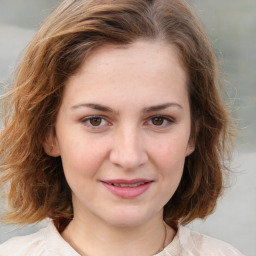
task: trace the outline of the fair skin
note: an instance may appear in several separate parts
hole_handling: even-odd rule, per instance
[[[172,196],[177,188],[181,179],[185,158],[194,151],[194,146],[190,139],[191,118],[187,87],[187,76],[180,62],[175,48],[161,41],[147,41],[139,40],[128,46],[106,45],[94,51],[85,61],[78,72],[67,80],[62,103],[56,121],[56,135],[50,134],[45,143],[45,149],[48,154],[55,157],[61,156],[65,175],[72,192],[72,196],[74,211],[74,218],[62,234],[65,240],[69,242],[73,248],[82,255],[113,255],[152,255],[161,249],[165,234],[165,227],[163,221],[163,208]],[[173,238],[176,232],[168,226],[167,231],[166,246]]]

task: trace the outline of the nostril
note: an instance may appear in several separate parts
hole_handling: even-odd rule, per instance
[[[146,153],[142,151],[138,152],[124,152],[112,151],[110,155],[110,161],[114,164],[119,166],[125,169],[133,169],[138,167],[142,165],[147,162],[147,155]]]
[[[144,164],[148,159],[145,147],[144,146],[143,139],[138,133],[137,127],[134,126],[132,127],[128,125],[122,125],[123,129],[118,130],[114,139],[112,143],[112,148],[110,154],[110,161],[114,164],[119,166],[127,170],[136,168]]]

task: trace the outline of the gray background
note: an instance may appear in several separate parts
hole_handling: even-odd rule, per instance
[[[223,240],[233,245],[242,251],[245,255],[256,256],[256,173],[255,169],[256,163],[256,115],[256,29],[256,0],[194,0],[189,2],[195,7],[198,14],[202,20],[211,38],[219,60],[221,71],[223,72],[230,97],[234,105],[234,116],[238,121],[241,128],[240,136],[236,142],[237,146],[233,157],[231,178],[233,186],[226,191],[224,197],[220,199],[216,212],[204,221],[196,221],[190,224],[191,228],[195,230]],[[0,0],[0,94],[4,92],[5,85],[11,81],[14,68],[24,53],[24,49],[45,17],[61,0]],[[13,236],[31,233],[45,224],[41,223],[37,225],[32,225],[22,228],[12,226],[0,225],[0,243]]]

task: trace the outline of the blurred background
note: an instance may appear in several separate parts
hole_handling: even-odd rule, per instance
[[[201,19],[211,38],[220,64],[220,68],[225,78],[225,84],[228,90],[229,96],[234,105],[234,116],[238,121],[241,128],[240,136],[237,140],[232,163],[232,187],[226,190],[224,197],[219,200],[218,207],[214,214],[204,221],[196,221],[190,224],[190,228],[225,241],[236,247],[246,255],[251,256],[256,256],[256,145],[256,61],[256,0],[187,0],[193,6]],[[14,70],[22,56],[26,46],[42,22],[47,16],[61,1],[57,0],[0,0],[0,95],[4,92],[5,85],[11,82]],[[0,224],[0,244],[12,236],[27,234],[35,231],[44,226],[43,222],[36,225],[31,225],[24,228]],[[2,207],[0,202],[0,212]]]

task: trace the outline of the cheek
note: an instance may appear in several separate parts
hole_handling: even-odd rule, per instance
[[[106,146],[104,147],[102,143],[97,143],[97,140],[87,139],[80,139],[76,140],[74,139],[65,143],[66,147],[61,147],[61,155],[64,171],[68,177],[70,172],[75,179],[77,176],[74,176],[75,173],[78,177],[83,176],[89,176],[93,177],[97,172],[99,170],[102,163],[105,159],[107,152]]]
[[[165,154],[163,154],[162,159],[160,156],[160,164],[162,164],[162,168],[163,174],[167,180],[172,183],[177,183],[179,182],[183,172],[184,167],[185,157],[183,151],[180,152],[169,147],[169,148],[166,149]]]
[[[159,142],[151,149],[152,151],[151,155],[154,155],[155,161],[166,166],[174,166],[172,167],[179,166],[183,166],[185,160],[187,148],[187,143],[184,139],[177,136],[178,137],[171,138],[171,137]]]
[[[167,202],[172,196],[176,190],[180,182],[183,173],[185,158],[186,146],[187,146],[184,139],[177,137],[175,139],[169,138],[169,139],[157,144],[154,150],[154,160],[159,174],[161,178],[164,185],[163,189],[164,189],[166,196]]]

